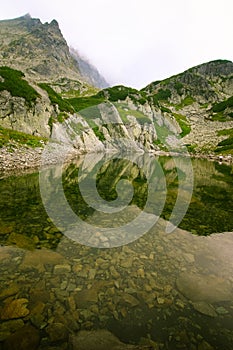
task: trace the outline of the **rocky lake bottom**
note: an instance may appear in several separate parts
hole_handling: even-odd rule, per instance
[[[103,235],[98,227],[84,245],[79,242],[88,234],[76,228],[77,241],[71,239],[65,232],[62,221],[55,225],[44,208],[40,193],[38,173],[2,178],[0,182],[1,199],[0,209],[0,349],[22,350],[45,349],[95,350],[114,349],[148,349],[233,350],[233,225],[232,204],[233,194],[232,167],[205,160],[193,160],[194,184],[191,201],[186,214],[178,227],[170,233],[166,233],[166,227],[179,191],[176,168],[184,169],[180,163],[162,156],[158,161],[166,178],[166,200],[159,219],[147,232],[128,243],[111,246],[111,236]],[[97,189],[103,198],[110,202],[116,199],[116,186],[120,179],[130,179],[135,193],[127,209],[122,211],[121,215],[112,214],[110,220],[107,213],[100,214],[83,201],[78,187],[91,171],[86,164],[85,171],[79,172],[84,161],[81,157],[63,170],[63,187],[66,198],[73,210],[84,222],[95,223],[102,227],[119,226],[135,217],[145,206],[147,187],[145,177],[136,163],[123,160],[109,160],[100,169],[100,175],[97,179]],[[55,188],[55,193],[59,190],[57,179],[58,173],[55,169],[47,172],[47,178]],[[189,193],[182,187],[182,195],[186,198]],[[157,188],[160,197],[164,191],[162,186]],[[148,213],[155,207],[150,202]],[[61,204],[55,195],[55,205]],[[124,193],[129,192],[127,186]]]

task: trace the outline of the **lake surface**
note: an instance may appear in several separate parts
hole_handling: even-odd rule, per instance
[[[233,342],[233,193],[233,167],[206,160],[162,157],[158,158],[139,156],[124,158],[99,155],[90,155],[76,160],[64,167],[61,173],[61,167],[48,168],[39,173],[8,177],[0,179],[0,349],[82,349],[81,331],[108,330],[122,342],[141,346],[136,349],[217,349],[232,350]],[[168,220],[175,225],[179,222],[178,228],[167,234]],[[193,185],[190,177],[190,164],[194,175]],[[86,333],[86,339],[91,339],[90,333]],[[135,221],[143,211],[140,221]],[[23,339],[28,339],[20,348]],[[85,349],[97,349],[93,346]]]

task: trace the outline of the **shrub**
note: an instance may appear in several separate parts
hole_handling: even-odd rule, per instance
[[[226,108],[231,107],[233,107],[233,96],[229,98],[228,99],[218,103],[214,104],[212,108],[212,111],[217,113],[219,112],[223,112]]]
[[[171,96],[171,91],[168,89],[159,89],[157,95],[156,93],[153,97],[153,100],[155,104],[158,104],[158,101],[162,100],[167,101]]]
[[[176,83],[175,81],[174,87],[179,95],[182,95],[183,84],[177,81]]]

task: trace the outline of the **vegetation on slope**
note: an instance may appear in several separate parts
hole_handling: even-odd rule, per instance
[[[147,95],[145,92],[136,90],[136,89],[131,88],[120,85],[119,86],[115,86],[110,88],[107,88],[103,90],[98,93],[99,96],[103,96],[111,102],[124,101],[128,96],[133,102],[137,103],[142,104],[142,105],[146,103],[147,99]]]
[[[12,142],[21,145],[29,146],[34,148],[37,147],[41,147],[42,145],[46,140],[47,139],[39,137],[32,135],[30,135],[25,133],[10,129],[7,129],[0,126],[0,148],[12,144]]]
[[[181,138],[185,136],[190,133],[191,129],[191,127],[188,122],[186,116],[185,116],[181,114],[173,113],[172,115],[174,116],[180,127],[182,131],[180,135]]]
[[[215,150],[216,153],[229,154],[233,154],[233,129],[225,129],[223,130],[219,130],[218,132],[218,136],[229,136],[228,138],[218,143],[217,147]]]
[[[50,100],[53,105],[58,105],[59,108],[61,112],[70,112],[70,113],[74,112],[74,108],[70,105],[68,101],[64,99],[49,86],[48,84],[44,83],[39,83],[38,85],[44,90],[47,92]]]
[[[26,75],[20,71],[10,68],[6,66],[2,66],[1,68],[0,66],[0,75],[2,79],[0,81],[0,91],[6,90],[10,92],[12,96],[17,97],[21,97],[25,99],[29,105],[36,100],[36,98],[40,96],[34,88],[29,85],[27,81],[22,78]]]
[[[212,111],[215,112],[222,112],[226,110],[228,108],[233,107],[233,96],[221,102],[217,103],[214,104],[212,108]]]

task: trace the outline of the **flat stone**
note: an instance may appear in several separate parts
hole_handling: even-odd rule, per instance
[[[98,290],[97,290],[93,288],[89,289],[83,290],[79,292],[74,296],[76,303],[77,307],[83,309],[81,308],[86,308],[90,302],[91,303],[94,302],[94,303],[98,302]]]
[[[35,268],[39,271],[42,272],[46,269],[44,269],[44,265],[47,264],[53,265],[65,263],[66,259],[60,254],[56,252],[54,252],[48,249],[43,248],[43,249],[34,250],[33,252],[30,251],[26,252],[25,256],[21,265],[20,264],[20,269],[24,270],[30,268]]]
[[[22,318],[28,315],[29,314],[29,310],[27,309],[26,304],[28,304],[29,301],[27,299],[23,298],[19,299],[17,299],[10,302],[5,305],[2,310],[0,318],[3,320],[8,320],[13,319]]]
[[[131,350],[150,350],[152,347],[145,345],[138,346],[140,345],[131,345],[122,343],[119,339],[107,330],[97,330],[95,331],[81,331],[76,335],[71,335],[70,340],[71,348],[74,350]]]
[[[193,302],[193,306],[195,310],[202,314],[212,317],[216,317],[217,315],[217,314],[213,306],[205,302],[199,301],[201,302]]]
[[[138,299],[131,295],[127,293],[124,293],[121,298],[122,298],[123,302],[125,302],[125,303],[130,305],[130,306],[134,307],[138,305],[139,305],[139,303]]]
[[[68,337],[68,331],[64,324],[60,323],[53,323],[46,327],[46,332],[48,335],[51,342],[65,341]]]
[[[13,333],[17,330],[23,327],[24,325],[24,323],[22,319],[17,319],[19,320],[13,320],[7,321],[3,323],[0,324],[0,341],[3,341],[11,335],[11,333]]]
[[[176,281],[176,285],[179,291],[187,298],[192,301],[198,301],[215,302],[228,301],[232,300],[232,286],[230,282],[222,278],[217,276],[197,274],[188,272],[184,272],[179,275]]]
[[[7,338],[4,344],[4,350],[35,350],[38,348],[40,339],[39,335],[39,331],[31,325],[27,325],[18,330]]]
[[[93,284],[90,289],[85,289],[76,293],[74,296],[77,307],[82,309],[87,307],[91,303],[96,303],[98,300],[98,295],[101,290],[101,292],[107,287],[108,287],[113,284],[113,283],[109,281],[100,280],[98,281],[94,281]]]
[[[19,286],[16,284],[12,284],[9,286],[0,293],[0,300],[14,295],[18,293],[19,291]]]
[[[12,232],[8,238],[7,243],[9,244],[13,244],[17,245],[17,247],[25,249],[32,250],[35,248],[35,244],[33,240],[29,237],[22,235],[24,234],[19,234]]]

